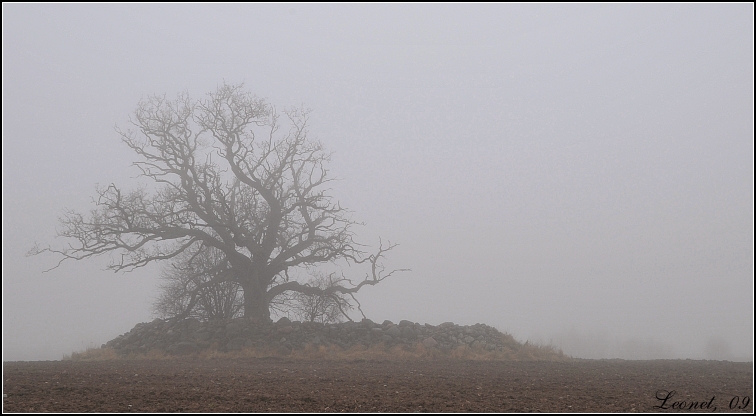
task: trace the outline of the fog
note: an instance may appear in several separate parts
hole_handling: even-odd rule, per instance
[[[753,4],[632,5],[628,4],[328,5],[305,4],[183,5],[3,4],[3,360],[56,360],[71,352],[97,346],[152,318],[160,267],[150,266],[127,274],[104,271],[108,258],[66,263],[44,274],[60,260],[52,255],[24,256],[35,243],[62,247],[69,242],[55,236],[64,207],[89,212],[96,184],[115,183],[129,190],[138,172],[131,165],[137,156],[121,142],[113,127],[126,125],[140,98],[166,93],[170,99],[183,90],[198,99],[224,82],[238,83],[281,108],[300,105],[312,109],[310,133],[333,153],[329,171],[339,179],[331,193],[365,225],[356,229],[358,240],[375,248],[379,238],[398,243],[386,265],[413,269],[360,292],[358,298],[369,319],[428,323],[489,324],[519,340],[554,345],[575,357],[642,359],[669,358],[753,360],[753,177]]]

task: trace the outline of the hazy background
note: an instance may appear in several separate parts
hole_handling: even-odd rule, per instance
[[[124,126],[142,96],[185,91],[199,98],[222,82],[239,83],[280,107],[299,104],[313,109],[311,134],[334,152],[330,171],[341,179],[333,193],[365,226],[357,231],[361,241],[377,246],[378,236],[401,244],[389,257],[389,265],[413,270],[360,293],[365,314],[375,321],[406,319],[423,323],[490,324],[522,341],[553,343],[572,356],[589,357],[753,359],[753,202],[754,190],[753,79],[753,4],[665,5],[483,5],[69,5],[3,4],[3,360],[47,360],[103,343],[153,317],[150,306],[157,294],[157,266],[121,275],[102,270],[106,259],[66,264],[43,275],[58,260],[53,256],[24,257],[35,241],[60,246],[67,242],[54,238],[58,217],[66,207],[88,212],[96,184],[116,183],[130,189],[134,156],[119,140],[113,125]]]

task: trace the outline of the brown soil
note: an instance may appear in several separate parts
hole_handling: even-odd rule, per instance
[[[678,360],[642,361],[598,360],[574,360],[567,362],[536,362],[442,360],[360,360],[350,361],[281,359],[277,358],[203,359],[180,359],[36,362],[4,362],[3,412],[322,412],[460,412],[464,411],[509,412],[545,411],[550,412],[658,412],[660,404],[675,412],[684,400],[685,411],[694,403],[705,411],[753,411],[753,368],[751,363]],[[675,394],[664,403],[656,396],[664,396],[668,390]]]

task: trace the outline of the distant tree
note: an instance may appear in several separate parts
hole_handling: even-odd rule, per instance
[[[178,316],[188,316],[203,320],[227,320],[240,316],[243,312],[243,297],[241,289],[237,282],[231,280],[213,279],[222,274],[228,272],[228,265],[222,252],[212,247],[203,247],[201,245],[187,250],[175,257],[168,266],[163,269],[161,276],[164,282],[161,286],[161,293],[154,305],[154,310],[160,318],[170,318]]]
[[[380,259],[396,245],[380,246],[375,254],[367,255],[354,240],[353,223],[344,208],[330,196],[327,186],[331,179],[326,168],[329,157],[319,142],[308,139],[308,111],[285,110],[283,119],[271,105],[245,91],[242,85],[224,85],[197,102],[184,93],[172,102],[161,96],[154,96],[140,102],[131,120],[132,130],[117,130],[123,142],[140,157],[134,164],[149,184],[127,192],[113,184],[97,190],[92,211],[87,215],[71,210],[65,211],[58,234],[74,241],[64,249],[34,247],[30,255],[48,251],[63,256],[56,267],[68,259],[80,260],[106,253],[117,253],[107,268],[116,271],[127,271],[142,267],[155,261],[176,259],[176,273],[185,273],[187,291],[179,296],[180,301],[164,310],[188,316],[208,288],[224,283],[240,287],[243,294],[243,315],[267,321],[276,299],[293,294],[333,297],[352,296],[365,286],[377,284],[399,270],[385,272]],[[291,278],[290,271],[343,260],[352,265],[367,264],[371,270],[357,283],[343,277],[324,287],[303,283]],[[207,270],[194,269],[195,260],[183,265],[181,255],[192,257],[190,253],[207,253],[219,261]]]
[[[337,292],[318,294],[296,292],[289,308],[295,319],[307,322],[330,323],[340,322],[344,319],[350,319],[348,313],[353,307],[350,297]],[[307,285],[320,289],[325,292],[330,287],[339,283],[333,279],[335,274],[324,275],[326,274],[316,272]]]

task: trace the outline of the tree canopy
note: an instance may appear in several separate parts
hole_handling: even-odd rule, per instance
[[[187,290],[182,314],[189,315],[203,289],[226,282],[236,284],[242,288],[244,316],[268,320],[273,300],[288,293],[339,299],[350,297],[364,286],[377,284],[399,270],[386,271],[380,260],[396,245],[381,243],[376,253],[368,255],[354,239],[354,222],[347,211],[329,193],[328,183],[332,181],[326,166],[330,156],[319,142],[308,139],[308,110],[292,109],[279,114],[272,105],[246,91],[242,85],[224,85],[196,102],[184,93],[172,101],[163,96],[154,96],[141,101],[130,120],[130,129],[116,129],[122,140],[139,158],[133,163],[147,183],[127,191],[113,184],[97,189],[93,210],[86,215],[73,210],[65,210],[58,235],[74,241],[63,249],[32,249],[32,254],[48,251],[62,255],[60,262],[69,259],[80,260],[106,253],[117,253],[107,268],[116,271],[129,271],[160,260],[183,261],[191,273],[202,273],[205,278]],[[352,264],[366,264],[370,270],[360,280],[354,281],[342,274],[331,273],[314,284],[302,282],[292,272],[339,260]]]

